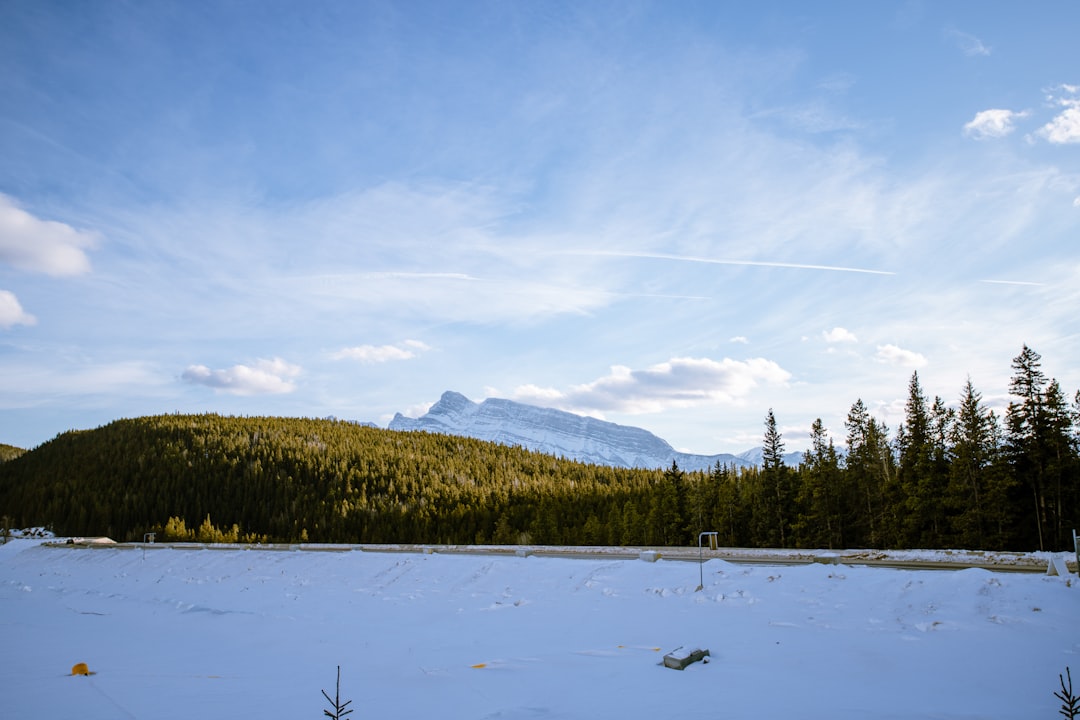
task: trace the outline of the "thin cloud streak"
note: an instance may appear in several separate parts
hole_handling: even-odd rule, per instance
[[[991,284],[1011,285],[1022,286],[1031,286],[1040,287],[1045,285],[1044,283],[1025,281],[1001,280],[984,279],[979,281],[981,282]]]
[[[793,263],[766,261],[756,261],[707,258],[660,253],[628,252],[596,250],[573,250],[564,252],[564,254],[603,257],[616,257],[667,260],[671,261],[736,266],[768,267],[868,274],[892,276],[896,272],[861,268],[812,264]]]
[[[114,403],[116,398],[136,396],[140,398],[155,397],[167,392],[171,381],[151,364],[141,360],[127,360],[109,363],[67,363],[59,368],[39,364],[29,365],[8,365],[0,376],[0,409],[9,409],[64,404],[84,406],[94,398],[101,398],[104,403]]]

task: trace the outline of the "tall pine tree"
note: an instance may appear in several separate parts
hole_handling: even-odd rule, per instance
[[[799,513],[795,526],[798,546],[812,547],[833,549],[843,547],[844,539],[844,527],[842,509],[843,476],[840,466],[839,456],[820,419],[816,419],[811,428],[811,448],[805,457],[799,473],[801,480],[798,486],[797,505]]]
[[[793,507],[794,496],[791,472],[784,462],[785,447],[771,407],[766,415],[762,459],[761,479],[762,483],[762,503],[765,513],[761,527],[766,528],[767,544],[787,548],[790,534],[790,525],[793,519]]]
[[[1046,491],[1048,452],[1048,430],[1044,395],[1047,379],[1041,368],[1041,356],[1025,344],[1021,352],[1012,362],[1013,374],[1008,391],[1019,399],[1010,403],[1006,415],[1006,427],[1010,465],[1015,479],[1029,493],[1030,511],[1028,526],[1034,528],[1033,539],[1040,550],[1045,549],[1046,531],[1049,518]]]

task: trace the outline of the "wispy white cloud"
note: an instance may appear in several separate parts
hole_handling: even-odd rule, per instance
[[[753,119],[776,117],[792,128],[809,133],[826,133],[844,130],[855,130],[861,128],[861,123],[836,112],[831,106],[822,101],[816,101],[794,106],[784,107],[758,112],[753,115]],[[836,90],[836,88],[823,88],[822,89]]]
[[[980,282],[992,284],[1014,285],[1023,286],[1042,286],[1044,283],[1029,281],[999,280],[985,279]]]
[[[36,318],[32,315],[24,311],[17,297],[12,292],[5,290],[0,290],[0,328],[8,329],[16,325],[32,325],[36,323]]]
[[[744,336],[735,336],[730,339],[729,342],[740,344],[749,344],[749,339]]]
[[[431,318],[456,322],[487,323],[493,322],[526,323],[563,314],[584,314],[595,308],[606,306],[623,297],[569,277],[564,284],[512,275],[487,279],[461,274],[421,274],[390,272],[352,276],[306,277],[293,281],[301,298],[322,297],[335,303],[358,304],[369,310],[377,308],[386,313],[421,313]]]
[[[855,267],[766,261],[758,261],[699,257],[660,253],[611,251],[605,250],[569,250],[565,254],[576,255],[605,256],[663,260],[721,265],[783,268],[883,275],[894,275],[894,272]]]
[[[91,265],[85,250],[96,246],[100,237],[96,233],[78,230],[64,223],[39,219],[21,208],[11,197],[0,193],[0,261],[22,270],[44,273],[55,276],[66,276],[82,274],[90,271]]]
[[[917,368],[927,365],[927,359],[919,353],[901,348],[892,344],[887,344],[878,346],[876,356],[877,360],[882,363],[907,367]]]
[[[1014,111],[1006,109],[989,109],[976,113],[973,120],[964,125],[963,130],[965,135],[977,140],[982,140],[1007,136],[1015,130],[1015,121],[1030,116],[1030,111]]]
[[[933,361],[935,375],[993,383],[984,367],[1007,364],[1020,334],[1051,356],[1050,338],[1070,352],[1076,305],[1044,270],[1063,263],[1080,187],[1071,158],[1007,152],[953,154],[922,137],[918,103],[883,112],[872,89],[891,82],[891,93],[944,92],[918,72],[905,75],[811,44],[727,43],[672,16],[610,45],[602,15],[566,33],[525,43],[474,43],[452,67],[431,65],[447,28],[428,37],[386,37],[395,67],[385,83],[350,86],[356,63],[303,65],[320,88],[351,87],[352,92],[312,94],[330,104],[316,109],[262,85],[228,118],[210,108],[178,143],[173,123],[122,125],[140,116],[115,113],[113,85],[100,86],[99,133],[84,133],[84,107],[52,123],[79,153],[115,164],[119,173],[104,187],[81,175],[56,186],[74,167],[51,155],[26,156],[27,176],[13,185],[48,193],[17,197],[34,215],[102,231],[101,250],[75,245],[96,272],[87,282],[67,283],[50,305],[65,310],[62,324],[26,286],[0,279],[39,318],[33,358],[62,374],[64,352],[101,358],[103,353],[192,359],[163,372],[170,392],[209,398],[212,392],[297,390],[269,398],[311,415],[329,411],[323,398],[351,396],[353,418],[394,409],[451,388],[540,384],[521,393],[574,409],[698,406],[648,418],[678,428],[663,437],[706,450],[725,426],[747,424],[759,436],[765,406],[787,419],[799,402],[817,414],[857,397],[891,397],[897,368],[874,361],[875,346],[890,341],[917,348]],[[1014,107],[971,123],[971,137],[1029,133],[1045,149],[1053,146],[1036,131],[1069,107],[1042,107],[1040,87],[1003,86],[999,98],[961,112]],[[665,371],[649,367],[659,360],[709,353],[719,340],[734,358],[764,355],[800,381],[770,382],[747,367],[714,368],[700,384],[682,381],[692,368],[675,359]],[[305,367],[301,381],[288,373],[245,385],[238,378],[268,352],[256,343],[275,332],[285,343],[274,352]],[[942,51],[967,65],[956,44],[977,54],[1006,40],[942,34],[946,21],[935,21],[927,53]],[[257,44],[240,47],[254,71],[275,73],[281,58]],[[427,113],[400,103],[398,79],[427,78],[416,94]],[[1046,280],[1039,291],[978,283],[981,277]],[[380,388],[369,393],[355,363],[381,361]],[[58,48],[40,46],[24,69],[34,77]],[[438,363],[402,341],[412,336],[441,348]],[[138,99],[140,107],[174,109],[176,93]],[[582,247],[640,257],[638,261],[569,254]],[[841,321],[863,344],[824,337]],[[176,378],[191,361],[206,362],[181,383]],[[336,124],[370,110],[367,124]],[[624,378],[605,369],[615,363],[630,367]],[[825,136],[803,130],[857,127]],[[0,272],[8,268],[9,244],[0,251]],[[475,121],[502,112],[498,127]],[[63,215],[39,208],[67,201]],[[470,28],[469,13],[449,20]],[[827,75],[842,66],[859,74]],[[625,403],[605,397],[626,390]]]
[[[966,55],[970,57],[979,56],[987,56],[991,55],[991,48],[983,43],[979,38],[971,34],[954,29],[949,29],[945,33],[956,42],[958,48]]]
[[[1064,109],[1051,120],[1036,132],[1039,136],[1054,144],[1063,144],[1080,143],[1080,87],[1073,85],[1061,85],[1048,95],[1048,100],[1051,104]]]
[[[823,90],[834,93],[844,93],[856,85],[857,80],[857,76],[851,73],[845,72],[836,72],[824,78],[817,83],[817,87]]]
[[[150,397],[162,396],[172,382],[151,363],[139,359],[104,363],[67,361],[57,364],[20,361],[5,363],[0,372],[0,408],[20,408],[50,405],[58,405],[67,408],[92,405],[111,405],[117,398],[136,397],[143,402]]]
[[[331,358],[335,360],[354,360],[364,363],[379,363],[412,359],[419,353],[427,351],[429,347],[424,343],[416,340],[408,340],[399,345],[384,345],[380,346],[368,345],[363,345],[344,348],[331,354]]]
[[[858,342],[856,335],[845,328],[840,327],[836,327],[831,330],[824,331],[823,336],[827,343],[854,343]]]
[[[227,369],[214,370],[202,365],[190,365],[182,375],[182,379],[188,382],[212,388],[216,391],[229,394],[246,396],[270,394],[281,394],[293,392],[296,388],[295,383],[291,380],[300,374],[302,369],[279,358],[268,360],[261,359],[251,366],[239,364]]]
[[[517,388],[513,394],[516,399],[578,412],[591,413],[610,411],[629,413],[648,413],[673,408],[736,403],[762,385],[786,385],[792,375],[773,361],[761,358],[738,361],[727,358],[721,361],[704,358],[674,358],[643,370],[636,370],[623,366],[613,366],[609,375],[589,383],[576,386],[565,392],[528,385]]]

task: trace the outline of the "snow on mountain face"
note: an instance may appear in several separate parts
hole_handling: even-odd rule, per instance
[[[736,457],[744,461],[747,465],[760,466],[763,464],[763,457],[764,455],[762,447],[756,447],[738,454]],[[790,467],[798,466],[803,460],[803,453],[798,451],[783,454],[784,464]]]
[[[390,430],[418,430],[470,437],[502,444],[521,446],[531,450],[593,464],[621,467],[657,468],[669,467],[674,461],[683,471],[711,469],[718,461],[721,465],[748,466],[758,464],[753,460],[729,454],[701,455],[677,452],[665,441],[644,429],[608,422],[563,411],[524,404],[504,399],[489,398],[478,404],[455,392],[449,391],[423,416],[414,420],[397,413],[389,425]]]

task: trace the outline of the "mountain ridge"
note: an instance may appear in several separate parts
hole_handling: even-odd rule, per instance
[[[417,430],[463,436],[509,445],[516,445],[535,451],[593,464],[630,468],[663,468],[675,463],[684,471],[707,470],[718,464],[739,467],[760,466],[761,449],[754,448],[738,455],[729,453],[703,455],[677,451],[665,440],[644,429],[610,422],[555,409],[536,406],[500,398],[488,398],[478,403],[455,391],[446,391],[427,413],[418,418],[409,418],[398,412],[390,422],[388,430]],[[785,454],[785,464],[796,465],[802,460],[802,453]]]

